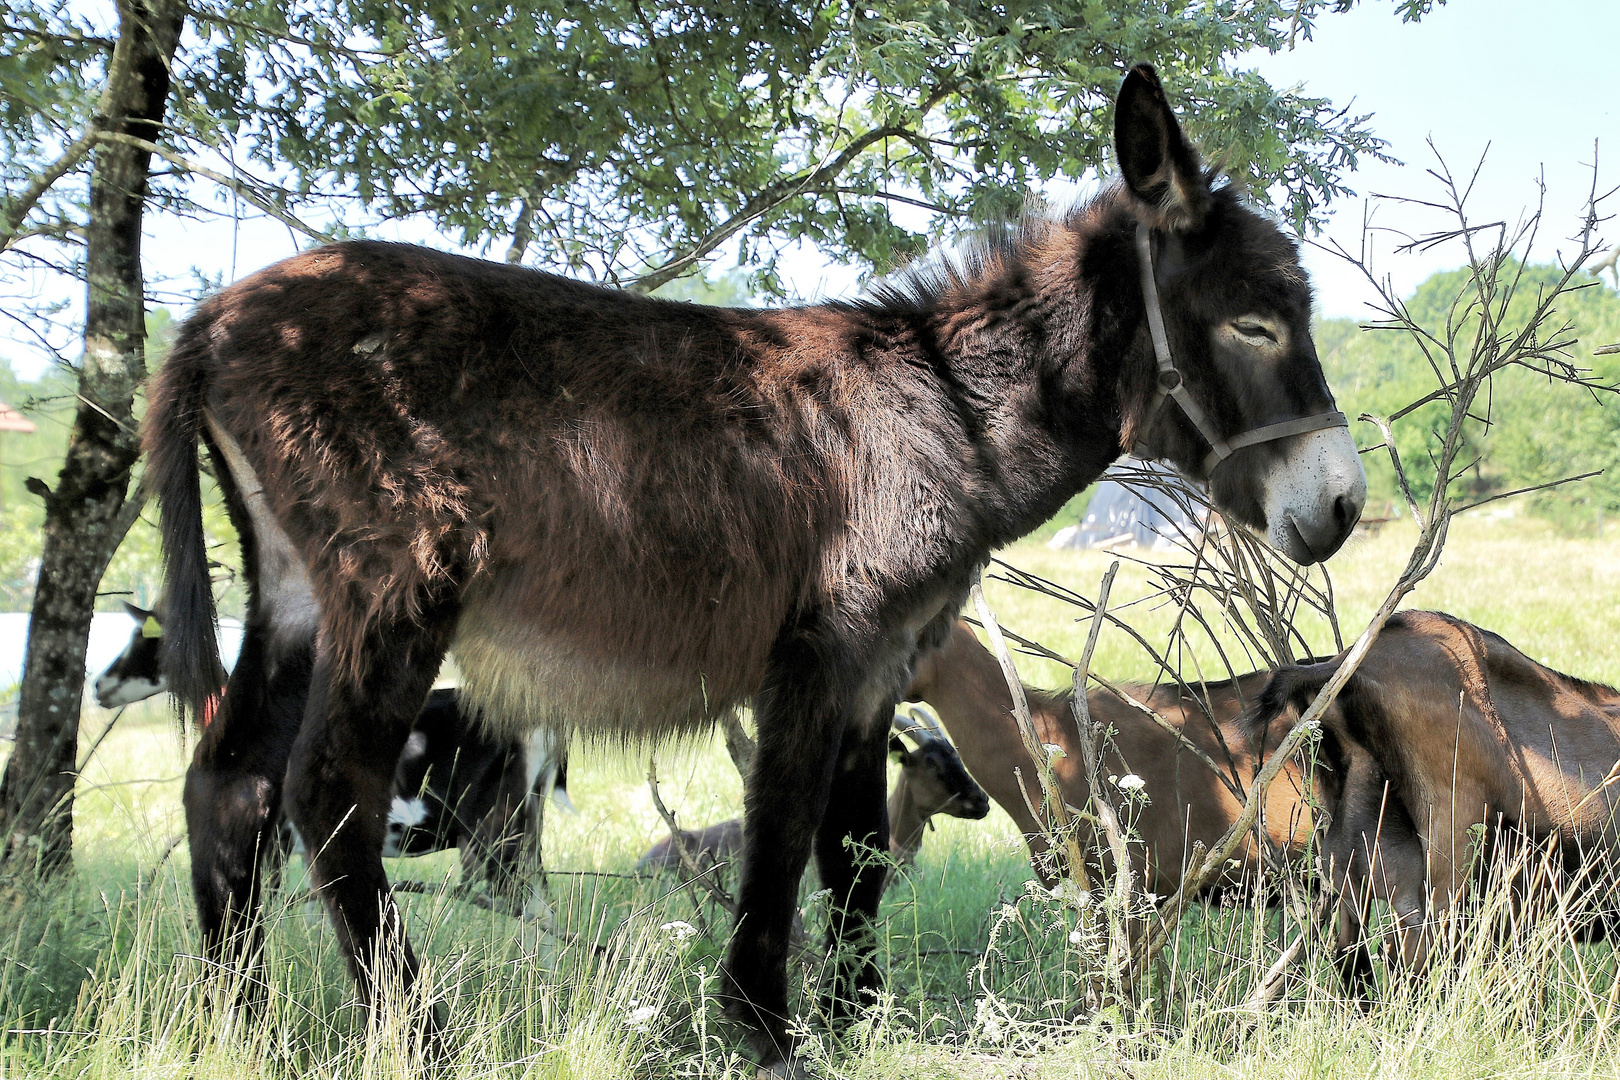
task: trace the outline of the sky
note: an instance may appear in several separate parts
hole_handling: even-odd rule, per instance
[[[1360,197],[1342,201],[1318,242],[1359,250],[1365,213],[1380,231],[1373,236],[1374,269],[1404,295],[1430,274],[1464,262],[1459,244],[1446,244],[1427,254],[1392,255],[1399,234],[1420,235],[1446,226],[1445,217],[1370,198],[1375,193],[1434,200],[1445,191],[1425,170],[1439,166],[1429,138],[1452,171],[1469,174],[1485,158],[1468,204],[1472,221],[1518,223],[1539,198],[1537,178],[1546,176],[1545,242],[1535,250],[1549,260],[1575,231],[1592,187],[1593,142],[1598,139],[1600,192],[1620,184],[1620,0],[1451,0],[1416,24],[1401,24],[1390,0],[1364,0],[1350,14],[1322,16],[1313,39],[1282,53],[1245,59],[1276,87],[1299,85],[1314,95],[1373,114],[1372,127],[1402,165],[1364,162],[1349,181]],[[1342,260],[1312,246],[1304,255],[1317,291],[1318,311],[1329,317],[1369,318],[1376,293],[1361,273]],[[1620,243],[1620,219],[1599,231]],[[1610,200],[1609,214],[1620,213],[1619,194]]]
[[[1600,188],[1620,186],[1620,0],[1451,0],[1416,24],[1402,24],[1390,0],[1364,0],[1349,14],[1321,16],[1314,37],[1279,55],[1253,54],[1238,63],[1258,69],[1275,87],[1295,86],[1372,116],[1371,126],[1402,165],[1365,161],[1348,181],[1358,195],[1336,203],[1330,222],[1303,252],[1316,287],[1318,313],[1328,317],[1374,318],[1376,291],[1361,272],[1322,248],[1337,243],[1352,251],[1361,250],[1364,219],[1374,224],[1370,248],[1374,271],[1403,296],[1431,273],[1463,262],[1459,245],[1449,243],[1426,253],[1395,254],[1396,244],[1446,225],[1445,217],[1372,198],[1376,193],[1436,200],[1443,190],[1424,170],[1438,165],[1429,138],[1453,170],[1468,174],[1485,158],[1467,207],[1474,222],[1519,222],[1538,199],[1537,177],[1546,176],[1545,238],[1532,255],[1551,259],[1575,231],[1592,185],[1593,139],[1600,140]],[[144,250],[149,285],[183,309],[182,291],[195,290],[192,267],[227,282],[300,249],[302,241],[278,222],[252,217],[240,223],[163,221],[149,228]],[[860,275],[803,249],[786,260],[783,268],[789,291],[804,299],[852,295]],[[2,339],[16,332],[0,328],[0,351],[21,375],[35,377],[45,362],[39,354]],[[449,247],[453,244],[417,224],[397,237]],[[1602,230],[1613,242],[1620,242],[1619,219]]]

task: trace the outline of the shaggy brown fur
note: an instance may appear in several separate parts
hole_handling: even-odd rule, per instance
[[[1142,843],[1133,846],[1139,883],[1154,893],[1167,896],[1179,888],[1195,842],[1209,850],[1237,819],[1243,806],[1209,768],[1148,716],[1100,688],[1087,695],[1091,717],[1116,733],[1104,762],[1104,775],[1136,774],[1144,779],[1147,804],[1127,812]],[[922,657],[907,697],[929,701],[950,733],[967,768],[1024,833],[1035,872],[1049,885],[1056,882],[1047,843],[1020,790],[1019,774],[1033,801],[1041,799],[1035,767],[1020,738],[1007,685],[999,664],[966,623],[958,622],[943,647]],[[1272,677],[1264,670],[1234,680],[1195,686],[1203,701],[1176,687],[1122,684],[1121,691],[1150,706],[1219,765],[1243,790],[1293,723],[1291,713],[1277,716],[1258,747],[1244,715]],[[1304,854],[1313,826],[1303,793],[1303,770],[1292,761],[1269,791],[1262,816],[1270,851],[1263,854],[1250,839],[1235,854],[1236,863],[1212,886],[1216,889],[1257,883],[1262,857],[1292,863]],[[1024,688],[1039,738],[1065,750],[1053,766],[1067,804],[1083,808],[1090,799],[1070,696]]]
[[[1551,884],[1542,877],[1538,891],[1583,874],[1580,890],[1601,897],[1617,884],[1612,865],[1620,846],[1615,817],[1620,798],[1614,779],[1620,766],[1620,690],[1568,676],[1534,662],[1497,635],[1438,612],[1406,612],[1394,615],[1323,720],[1324,735],[1316,783],[1330,820],[1322,851],[1331,886],[1340,893],[1340,942],[1347,967],[1364,974],[1368,961],[1361,946],[1363,910],[1370,896],[1389,902],[1405,924],[1393,945],[1408,966],[1420,969],[1432,947],[1432,924],[1452,916],[1491,861],[1480,854],[1522,854],[1525,842],[1555,853]],[[1281,671],[1265,694],[1258,720],[1307,704],[1337,669],[1336,661]]]
[[[752,698],[761,736],[748,788],[745,868],[725,987],[735,1011],[758,1026],[768,1061],[788,1049],[785,961],[794,890],[812,850],[836,899],[830,934],[844,949],[828,1006],[838,1016],[878,980],[869,947],[883,869],[858,867],[845,840],[886,847],[883,770],[887,725],[918,648],[940,642],[987,552],[1039,524],[1131,444],[1155,379],[1133,240],[1139,219],[1158,224],[1159,286],[1180,371],[1223,433],[1333,408],[1309,336],[1310,297],[1291,240],[1200,171],[1150,68],[1128,75],[1119,99],[1125,182],[1063,220],[1013,232],[950,273],[864,304],[728,311],[652,299],[426,249],[366,242],[323,247],[258,272],[198,306],[152,386],[145,432],[149,480],[161,500],[169,579],[166,671],[192,705],[218,684],[199,510],[196,442],[209,444],[242,540],[251,596],[243,652],[218,719],[203,736],[186,784],[195,887],[209,955],[226,963],[257,952],[257,853],[284,784],[287,810],[318,854],[313,867],[364,993],[372,986],[371,954],[408,984],[416,969],[378,857],[390,770],[438,666],[453,647],[468,696],[497,727],[527,719],[645,737],[690,729]],[[1265,479],[1288,450],[1271,442],[1240,451],[1215,474],[1211,492],[1230,517],[1263,528]],[[1208,446],[1176,410],[1163,409],[1147,435],[1157,455],[1194,474]],[[1310,523],[1314,558],[1332,553],[1360,514],[1352,494]],[[1277,328],[1262,361],[1225,329],[1255,311]]]

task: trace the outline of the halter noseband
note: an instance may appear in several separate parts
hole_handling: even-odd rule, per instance
[[[1136,231],[1142,288],[1150,334],[1157,361],[1156,391],[1139,428],[1140,433],[1132,453],[1139,458],[1147,459],[1146,440],[1159,408],[1167,396],[1173,399],[1211,448],[1201,463],[1204,479],[1210,478],[1215,467],[1239,449],[1260,443],[1318,430],[1349,426],[1344,413],[1336,411],[1322,413],[1255,428],[1229,438],[1222,438],[1203,409],[1185,388],[1183,376],[1175,367],[1166,332],[1153,267],[1150,230],[1139,222]]]

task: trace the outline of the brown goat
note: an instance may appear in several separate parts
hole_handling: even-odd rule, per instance
[[[1620,883],[1613,870],[1620,843],[1614,814],[1620,806],[1620,691],[1543,667],[1495,634],[1443,613],[1415,611],[1394,615],[1324,717],[1316,787],[1330,820],[1323,841],[1323,868],[1339,899],[1339,942],[1347,977],[1364,977],[1370,968],[1362,934],[1368,899],[1388,901],[1399,921],[1393,953],[1412,971],[1423,967],[1433,943],[1433,929],[1459,912],[1459,904],[1492,865],[1491,856],[1531,856],[1525,843],[1554,855],[1540,882],[1543,891],[1579,880],[1577,891],[1602,897]],[[1265,724],[1309,702],[1337,669],[1341,659],[1279,671],[1255,716]]]
[[[989,811],[989,796],[969,774],[954,749],[929,717],[913,714],[908,721],[897,717],[895,726],[917,744],[915,749],[907,749],[899,735],[891,736],[890,752],[901,767],[887,806],[890,828],[889,855],[896,865],[911,865],[935,814],[973,820],[983,819]],[[701,830],[681,830],[682,843],[701,870],[735,859],[742,849],[743,819],[736,817]],[[682,868],[681,857],[668,836],[649,849],[636,864],[637,871],[644,873],[675,872]]]
[[[1142,844],[1135,849],[1137,878],[1147,889],[1164,896],[1179,888],[1195,841],[1211,848],[1239,816],[1241,804],[1203,761],[1152,720],[1105,689],[1087,695],[1092,719],[1113,729],[1113,741],[1104,760],[1104,775],[1142,777],[1147,801],[1132,819]],[[921,657],[907,697],[932,704],[952,738],[966,767],[1025,834],[1035,872],[1050,885],[1053,880],[1046,841],[1020,790],[1019,775],[1037,805],[1040,797],[1035,765],[1025,749],[1012,713],[1012,699],[999,664],[966,623],[958,620],[945,644]],[[1151,707],[1245,788],[1264,761],[1244,715],[1272,678],[1263,670],[1226,681],[1194,685],[1209,705],[1177,688],[1122,685],[1121,690]],[[1070,697],[1024,688],[1039,738],[1065,751],[1052,765],[1068,804],[1082,808],[1090,798]],[[1292,862],[1304,852],[1312,826],[1303,796],[1303,772],[1291,762],[1268,794],[1262,816],[1271,851]],[[1216,888],[1256,882],[1262,854],[1251,839],[1236,853],[1237,862],[1216,884]],[[1279,715],[1263,735],[1263,750],[1269,753],[1292,726],[1292,715]]]
[[[884,848],[887,727],[918,650],[942,640],[989,552],[1035,528],[1128,448],[1208,482],[1213,502],[1299,563],[1327,559],[1351,532],[1365,499],[1365,477],[1310,340],[1311,293],[1293,241],[1201,166],[1149,66],[1128,73],[1115,106],[1115,144],[1124,181],[1064,218],[992,234],[958,261],[931,261],[862,302],[770,310],[718,309],[665,301],[423,248],[358,241],[305,252],[236,283],[196,307],[149,388],[146,480],[161,501],[169,619],[163,670],[191,708],[219,687],[197,444],[206,444],[242,546],[249,601],[242,652],[216,720],[201,737],[185,786],[195,893],[207,956],[227,968],[261,956],[258,858],[282,804],[316,853],[311,870],[364,997],[383,970],[408,991],[418,970],[379,855],[392,769],[438,668],[453,652],[466,697],[499,732],[539,723],[644,739],[699,728],[751,701],[761,737],[747,785],[744,870],[721,994],[774,1069],[791,1049],[786,948],[796,891],[812,853],[834,898],[828,936],[837,949],[825,1012],[841,1020],[879,983],[873,923],[886,874],[858,863],[848,842]]]

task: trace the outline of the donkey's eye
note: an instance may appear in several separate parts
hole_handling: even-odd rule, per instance
[[[1280,339],[1274,329],[1264,323],[1247,319],[1238,319],[1230,325],[1243,337],[1257,341],[1265,341],[1273,343],[1280,343]]]

